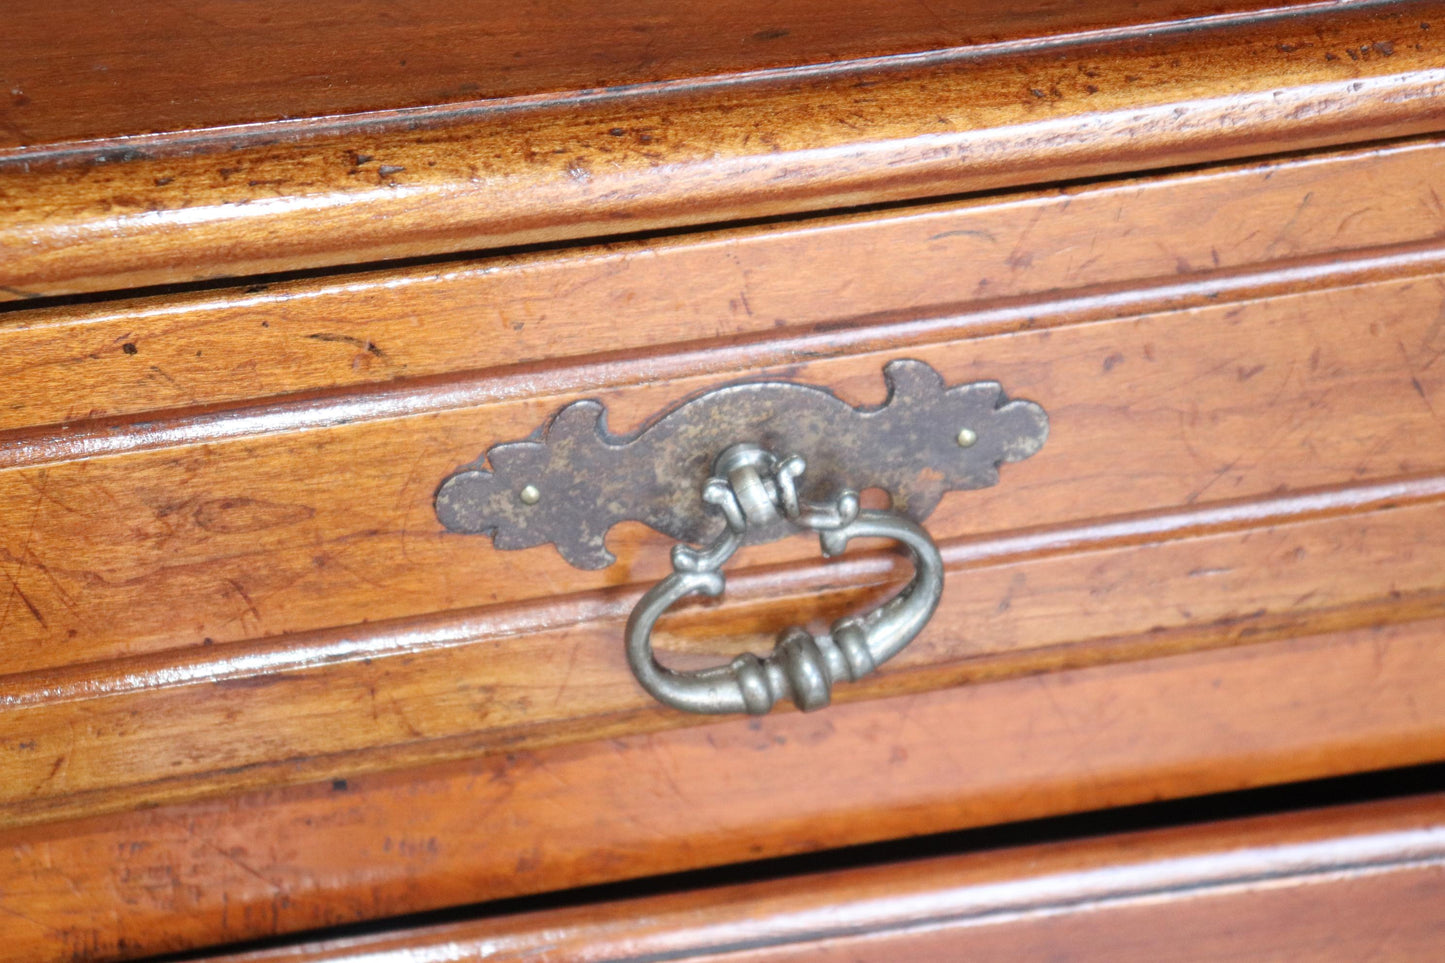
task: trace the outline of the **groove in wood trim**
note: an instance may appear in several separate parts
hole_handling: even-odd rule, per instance
[[[743,88],[700,100],[682,93],[632,106],[593,105],[518,116],[514,122],[395,133],[373,131],[361,144],[331,141],[251,147],[228,155],[244,177],[218,186],[212,157],[182,157],[96,167],[79,194],[68,170],[15,175],[33,194],[56,202],[16,206],[5,234],[5,285],[21,293],[53,295],[507,246],[860,205],[1344,144],[1437,131],[1445,121],[1445,79],[1428,32],[1386,60],[1330,63],[1287,53],[1326,37],[1349,50],[1379,40],[1381,28],[1395,33],[1432,4],[1407,0],[1399,5],[1341,6],[1337,15],[1284,20],[1271,32],[1239,24],[1189,38],[1133,39],[1102,48],[1119,71],[1097,96],[1065,98],[1042,117],[1019,64],[1048,70],[1069,53],[1041,51],[950,69],[883,72],[863,99],[850,78]],[[633,123],[641,106],[672,118],[664,167],[645,157],[615,165],[604,149],[556,153],[613,126]],[[411,171],[382,187],[338,175],[332,156],[361,147]],[[766,150],[745,139],[759,126],[784,132],[797,149]],[[816,110],[820,99],[866,110],[860,123],[837,124],[835,110]],[[280,173],[304,191],[277,205],[270,183]],[[567,165],[580,161],[608,171],[581,183]],[[1217,79],[1207,92],[1174,79],[1211,73]],[[467,157],[494,159],[480,181],[470,177]],[[152,184],[164,175],[171,184],[157,209]],[[1161,69],[1173,49],[1184,59],[1178,71]],[[1148,83],[1134,82],[1133,63],[1143,64]],[[730,124],[716,125],[718,111],[729,111]],[[941,130],[937,116],[951,117],[952,130]]]
[[[1426,503],[1445,497],[1445,476],[1431,476],[1358,485],[1341,485],[1269,497],[1223,501],[1200,508],[1190,507],[1054,527],[1036,532],[1018,532],[996,537],[951,540],[941,546],[945,563],[951,567],[1003,561],[1166,541],[1191,535],[1219,533],[1266,527]]]
[[[498,756],[392,776],[348,776],[342,795],[329,783],[153,811],[121,814],[75,826],[43,827],[8,834],[18,848],[13,878],[45,883],[12,888],[39,926],[21,929],[18,960],[52,959],[54,925],[87,920],[86,945],[112,952],[119,937],[136,955],[289,933],[321,926],[824,848],[1436,761],[1444,725],[1440,700],[1441,622],[1262,646],[1248,658],[1204,654],[1144,668],[1116,667],[1050,680],[836,707],[823,716],[792,713],[509,757]],[[1255,839],[1271,847],[1317,838],[1368,835],[1440,824],[1432,809],[1425,820],[1332,821],[1317,835],[1295,813],[1264,824]],[[1126,859],[1113,839],[1100,840],[1099,866],[1200,852],[1157,837]],[[441,842],[419,887],[413,858],[379,844],[384,839]],[[359,907],[303,898],[277,904],[274,890],[316,894],[317,887],[363,894]],[[1052,862],[1035,849],[1028,872],[1036,877],[1085,867],[1068,852]],[[118,916],[93,913],[93,886],[114,894],[132,910]],[[257,875],[235,867],[232,852],[276,853]],[[957,733],[978,757],[966,765],[937,733]],[[1001,872],[984,867],[970,879],[983,883],[1020,875],[1010,859]],[[918,750],[890,767],[889,751],[902,743]],[[115,853],[126,853],[129,872],[111,879]],[[1098,718],[1099,727],[1061,726],[1068,719]],[[155,878],[175,881],[154,899]],[[479,823],[484,812],[519,815]],[[698,834],[698,818],[708,818],[712,834]]]
[[[500,752],[527,751],[703,727],[715,722],[709,717],[674,713],[655,706],[587,714],[487,731],[468,731],[359,748],[299,753],[283,758],[255,759],[210,770],[33,798],[0,806],[0,828],[4,829],[205,799],[227,794],[280,788],[311,782],[441,764]],[[1350,632],[1435,624],[1445,616],[1445,592],[1430,591],[1321,611],[1308,620],[1244,617],[1205,627],[1214,631],[1188,630],[1083,640],[1094,646],[1080,658],[1076,646],[1043,648],[1016,655],[992,655],[931,667],[900,668],[868,685],[835,692],[835,712],[845,705],[924,694],[1045,675],[1195,654],[1247,644],[1252,646],[1305,638],[1324,642]],[[1416,761],[1436,761],[1433,755]]]
[[[1378,834],[1272,846],[1265,844],[1223,852],[1137,862],[984,884],[950,892],[952,905],[945,912],[927,911],[939,901],[937,893],[923,893],[918,912],[907,897],[885,897],[848,903],[847,924],[840,924],[835,906],[789,917],[789,929],[772,939],[740,944],[708,944],[708,954],[801,941],[823,940],[854,935],[899,932],[943,925],[984,925],[1089,908],[1132,904],[1173,894],[1249,892],[1267,886],[1315,884],[1406,869],[1445,867],[1445,827],[1426,827]],[[635,963],[662,957],[638,956]]]
[[[449,104],[275,120],[157,133],[147,133],[0,149],[0,172],[9,167],[114,162],[186,152],[197,153],[238,148],[252,141],[268,144],[359,133],[363,131],[442,126],[457,123],[491,121],[517,111],[628,101],[681,92],[700,94],[712,90],[847,77],[861,73],[943,66],[1011,54],[1056,50],[1096,43],[1113,43],[1348,11],[1390,7],[1393,0],[1317,0],[1302,3],[1073,31],[917,51],[635,83],[603,88],[553,91]]]
[[[623,231],[538,244],[373,261],[364,261],[244,277],[222,277],[145,287],[51,296],[5,289],[20,300],[0,300],[0,331],[66,327],[107,320],[107,310],[146,319],[174,313],[272,303],[271,295],[256,296],[253,287],[294,286],[290,296],[311,298],[461,278],[499,263],[517,267],[569,254],[584,255],[602,248],[611,253],[645,249],[650,252],[678,247],[703,249],[770,232],[853,227],[991,203],[1038,202],[1079,193],[1134,190],[1138,183],[1114,174],[1067,179],[1029,190],[1002,188],[832,209],[823,209],[658,230]],[[1283,151],[1261,155],[1176,166],[1151,173],[1154,188],[1212,173],[1230,176],[1257,174],[1282,167],[1298,172],[1363,156],[1386,159],[1393,155],[1445,147],[1437,132],[1373,140],[1336,149]],[[1032,296],[1064,287],[1031,291]],[[1364,244],[1354,250],[1384,246]]]
[[[873,867],[721,887],[701,892],[640,898],[476,920],[216,957],[216,963],[263,963],[300,958],[319,963],[401,962],[440,952],[448,959],[477,958],[521,959],[560,948],[580,949],[590,942],[628,954],[606,957],[619,963],[660,963],[667,960],[714,959],[724,954],[865,936],[872,938],[937,929],[982,926],[1152,902],[1176,897],[1236,894],[1285,887],[1327,885],[1398,872],[1445,867],[1445,826],[1418,825],[1440,809],[1438,798],[1416,801],[1421,814],[1375,825],[1343,826],[1341,834],[1308,839],[1270,839],[1282,829],[1280,817],[1247,820],[1241,836],[1212,840],[1209,832],[1235,828],[1229,822],[1177,831],[1154,831],[1068,844],[1050,843],[994,853],[938,857],[900,866]],[[1184,836],[1189,843],[1152,852],[1138,844]],[[1390,803],[1349,807],[1356,811],[1402,811],[1401,804]],[[1311,815],[1329,828],[1336,811]],[[991,872],[978,873],[992,861],[1003,865]],[[1068,869],[1070,853],[1081,866]]]
[[[1033,295],[944,307],[923,318],[913,311],[905,318],[869,316],[814,326],[790,335],[765,332],[714,341],[687,342],[613,356],[606,354],[570,358],[559,364],[530,363],[498,369],[351,386],[257,403],[114,417],[76,424],[21,429],[0,433],[0,470],[43,466],[77,460],[323,429],[363,420],[377,422],[514,400],[612,388],[704,374],[718,369],[716,351],[728,348],[728,371],[870,352],[897,354],[900,347],[991,337],[1018,331],[1106,322],[1217,304],[1246,302],[1307,288],[1317,291],[1445,272],[1445,249],[1433,241],[1356,252],[1356,256],[1323,255],[1281,265],[1203,273],[1183,283],[1171,278],[1079,289],[1048,299]]]
[[[711,954],[854,936],[906,932],[942,926],[986,925],[1090,909],[1129,905],[1175,895],[1240,893],[1287,885],[1315,885],[1403,870],[1445,867],[1445,828],[1429,827],[1374,835],[1277,846],[1264,845],[1225,852],[1097,868],[980,885],[949,894],[956,902],[945,912],[911,912],[906,898],[888,897],[848,904],[847,925],[839,925],[837,907],[822,908],[802,918],[774,938],[743,943],[710,943],[701,949]],[[632,956],[624,963],[645,963],[683,957]],[[937,894],[923,894],[923,904],[937,904]]]
[[[979,924],[1085,907],[1131,903],[1168,894],[1243,891],[1289,882],[1319,883],[1401,869],[1445,866],[1445,825],[1356,837],[1272,846],[1265,844],[1231,851],[1120,865],[989,884],[967,891],[952,912],[926,915],[907,923],[894,922],[896,928],[968,922]],[[817,923],[798,935],[877,932],[884,919],[841,927],[824,922],[830,911],[824,909]],[[896,913],[895,901],[885,898],[876,909]],[[860,914],[868,920],[868,906]]]
[[[354,661],[380,659],[555,630],[588,622],[624,619],[645,588],[633,584],[599,592],[560,596],[542,603],[516,603],[232,643],[212,649],[186,649],[0,676],[0,710],[276,675]],[[1236,501],[988,537],[950,540],[939,546],[949,571],[1071,553],[1077,554],[1176,539],[1298,523],[1424,504],[1445,499],[1445,474],[1362,485],[1340,486],[1263,499]],[[906,567],[895,555],[871,552],[828,565],[812,562],[729,573],[728,599],[743,605],[813,594],[841,583],[860,590],[903,580]]]

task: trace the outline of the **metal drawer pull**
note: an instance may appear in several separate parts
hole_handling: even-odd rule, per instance
[[[528,437],[491,445],[485,456],[443,478],[433,501],[438,521],[450,532],[489,535],[496,550],[525,549],[551,543],[567,562],[581,569],[602,569],[616,560],[605,544],[611,526],[633,519],[677,540],[671,575],[645,594],[629,619],[625,639],[630,665],[644,687],[666,705],[701,713],[766,712],[785,695],[806,711],[828,705],[835,681],[860,678],[903,648],[924,627],[940,600],[943,578],[939,551],[919,524],[948,492],[985,488],[998,483],[1000,465],[1032,457],[1048,437],[1048,415],[1037,402],[1008,398],[997,381],[949,385],[938,371],[918,359],[895,359],[882,368],[888,396],[881,405],[852,405],[820,385],[782,381],[735,382],[702,392],[653,417],[632,435],[614,435],[607,427],[607,408],[595,399],[578,400],[559,409]],[[825,555],[840,554],[853,537],[882,537],[898,541],[911,556],[916,574],[903,592],[873,611],[837,622],[829,633],[815,637],[800,627],[786,630],[766,658],[745,654],[726,665],[695,672],[675,672],[656,663],[650,641],[653,624],[671,605],[690,594],[719,595],[725,586],[721,568],[741,545],[766,543],[802,531],[817,532]],[[889,493],[892,511],[860,510],[856,492],[876,487]],[[698,488],[712,512],[698,510]]]
[[[845,678],[856,681],[901,651],[926,625],[939,603],[943,587],[943,567],[938,548],[923,528],[896,512],[860,509],[857,493],[845,489],[832,504],[813,504],[798,498],[798,480],[807,466],[800,456],[777,457],[756,445],[742,444],[723,452],[702,491],[702,500],[722,511],[728,527],[703,550],[679,544],[672,549],[673,573],[646,593],[631,613],[625,632],[627,658],[638,681],[658,700],[674,708],[699,713],[766,713],[786,695],[804,712],[829,705],[833,683]],[[901,592],[871,612],[838,620],[827,634],[815,636],[799,626],[782,631],[772,653],[763,658],[746,652],[725,665],[682,673],[660,665],[653,654],[650,635],[658,618],[677,601],[694,594],[717,596],[725,589],[722,567],[746,539],[749,526],[770,526],[781,519],[799,531],[817,531],[824,556],[836,556],[856,537],[885,537],[903,544],[915,567],[914,577]]]

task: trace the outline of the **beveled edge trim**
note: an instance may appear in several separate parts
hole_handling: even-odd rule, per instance
[[[714,341],[672,343],[657,350],[570,357],[558,363],[532,362],[501,368],[348,386],[255,402],[217,404],[200,409],[145,412],[72,423],[0,431],[0,471],[323,429],[365,421],[378,422],[496,404],[519,399],[562,399],[584,391],[599,391],[717,372],[719,352],[726,351],[728,371],[786,365],[802,358],[812,360],[1002,335],[1017,331],[1108,322],[1298,292],[1302,288],[1320,291],[1445,272],[1445,246],[1433,240],[1340,254],[1318,255],[1298,261],[1201,273],[1184,280],[1164,278],[1013,297],[914,312],[846,319],[785,334],[762,332]]]
[[[239,682],[289,672],[305,672],[340,663],[408,656],[421,652],[520,637],[598,621],[624,621],[644,587],[630,584],[598,591],[284,635],[0,675],[0,712],[189,686]],[[1241,531],[1445,501],[1445,473],[1325,487],[1262,498],[1252,497],[1141,514],[1102,518],[1001,535],[950,539],[939,544],[947,571]],[[872,552],[829,563],[814,561],[740,570],[729,575],[728,592],[732,604],[749,605],[800,595],[813,595],[845,580],[853,590],[894,583],[903,567],[889,554]]]
[[[508,751],[390,774],[348,771],[346,778],[26,828],[5,831],[15,856],[0,873],[29,921],[7,945],[16,960],[60,959],[58,925],[90,947],[137,956],[557,889],[929,833],[1438,761],[1442,729],[1440,619],[1270,642],[1250,651],[1200,652],[1173,658],[834,707],[826,718],[795,713],[638,735],[600,729],[588,744]],[[94,913],[96,887],[129,908],[122,914]],[[539,806],[548,817],[486,820],[488,814],[528,813]],[[123,854],[130,872],[116,878],[110,860]],[[916,735],[955,732],[963,745]],[[960,765],[957,750],[965,749],[977,764]],[[1097,727],[1069,722],[1097,717]]]
[[[1000,55],[1157,37],[1184,32],[1357,10],[1372,5],[1387,7],[1391,0],[1307,0],[1293,3],[1267,3],[1255,8],[1129,24],[1071,30],[1059,33],[879,55],[626,84],[614,87],[552,91],[419,107],[387,109],[241,123],[186,130],[136,134],[0,148],[0,171],[21,164],[121,163],[133,159],[244,148],[250,141],[271,144],[355,134],[370,130],[398,130],[495,121],[498,116],[509,112],[611,102],[681,92],[699,94],[724,88],[845,77],[879,71],[927,67]]]
[[[861,937],[876,941],[932,930],[960,930],[985,925],[1027,925],[1045,917],[1304,886],[1334,886],[1380,876],[1445,868],[1445,794],[1274,815],[1250,816],[1172,829],[1142,830],[803,875],[683,892],[488,917],[341,938],[205,957],[205,963],[403,963],[438,952],[449,958],[506,961],[560,960],[575,955],[631,963],[720,959],[733,952],[781,950]]]
[[[1089,86],[1103,93],[1051,99],[1006,57],[983,58],[958,75],[957,64],[874,71],[865,100],[850,76],[723,86],[698,99],[685,90],[612,103],[513,112],[513,122],[394,132],[378,129],[302,143],[273,143],[232,152],[222,177],[211,156],[139,157],[91,168],[79,191],[71,173],[24,163],[0,176],[15,199],[0,238],[7,253],[0,291],[19,299],[533,244],[842,208],[1332,146],[1445,130],[1445,68],[1413,48],[1438,43],[1426,30],[1409,47],[1392,31],[1391,55],[1327,64],[1313,48],[1323,29],[1342,51],[1381,45],[1379,16],[1415,20],[1428,3],[1367,1],[1336,15],[1283,16],[1293,34],[1267,37],[1247,33],[1247,21],[1115,42],[1097,61],[1114,71]],[[1182,55],[1186,71],[1216,70],[1233,42],[1234,83],[1182,87],[1130,74],[1141,45],[1158,45],[1156,61]],[[605,144],[608,132],[650,125],[657,115],[667,118],[667,142]],[[386,158],[385,175],[350,177],[341,161],[349,148]],[[1039,77],[1056,67],[1057,51],[1021,51]],[[835,123],[838,110],[852,111],[858,122]]]

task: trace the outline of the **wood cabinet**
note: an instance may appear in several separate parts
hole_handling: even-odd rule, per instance
[[[1025,11],[994,2],[686,5],[542,3],[514,11],[347,2],[110,6],[73,0],[18,12],[0,53],[0,449],[0,959],[123,960],[642,876],[1026,819],[1445,760],[1445,138],[1445,8],[1430,2],[1047,4]],[[874,677],[838,688],[826,711],[710,720],[659,707],[632,679],[621,643],[628,611],[669,568],[670,539],[635,522],[611,530],[612,566],[580,570],[547,545],[514,552],[442,528],[432,505],[440,482],[497,443],[526,438],[570,401],[602,400],[610,432],[632,433],[688,397],[738,379],[810,382],[857,406],[882,403],[887,362],[923,360],[952,384],[992,380],[1049,412],[1049,442],[986,489],[948,494],[926,522],[947,570],[943,600],[926,631]],[[803,537],[743,549],[719,601],[679,607],[655,639],[669,664],[688,668],[767,648],[778,629],[873,606],[901,586],[909,566],[885,550],[863,550],[826,563]],[[1438,809],[1423,803],[1400,817],[1433,833]],[[860,881],[819,898],[852,907]],[[1324,840],[1354,817],[1320,816]]]

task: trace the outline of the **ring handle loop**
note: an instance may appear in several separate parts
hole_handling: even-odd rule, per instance
[[[793,486],[803,463],[795,456],[780,460],[768,456],[718,476],[731,479],[727,490],[744,489],[749,500],[747,511],[722,509],[730,524],[716,542],[701,550],[679,545],[673,550],[674,571],[646,593],[630,614],[625,631],[628,662],[641,685],[660,702],[680,710],[708,714],[737,713],[764,714],[785,696],[806,712],[829,705],[833,684],[843,679],[856,681],[901,651],[925,627],[941,599],[944,571],[939,550],[927,532],[911,519],[892,511],[859,510],[855,493],[843,492],[834,506],[820,507],[798,502]],[[902,546],[915,568],[912,579],[898,594],[871,611],[837,620],[828,633],[816,636],[801,627],[789,627],[779,635],[773,651],[763,658],[746,652],[726,664],[695,671],[675,671],[658,663],[650,640],[655,623],[673,604],[691,595],[720,596],[726,581],[720,568],[743,541],[747,518],[763,515],[761,491],[770,492],[778,512],[802,530],[817,530],[824,556],[840,555],[854,537],[889,538]],[[785,465],[786,482],[781,486],[761,471]],[[708,500],[716,505],[723,496],[715,478],[709,480]]]

